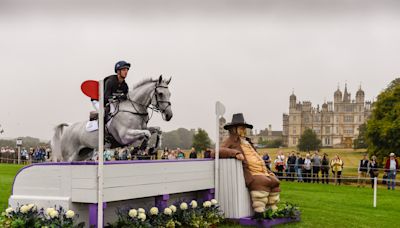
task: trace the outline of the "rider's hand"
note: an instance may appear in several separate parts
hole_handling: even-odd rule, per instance
[[[124,94],[121,94],[118,98],[121,100],[126,100],[127,98],[128,97]]]
[[[236,155],[236,159],[240,160],[241,161],[245,160],[244,159],[244,158],[243,154],[239,153],[237,154]]]

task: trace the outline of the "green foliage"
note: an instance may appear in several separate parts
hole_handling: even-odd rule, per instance
[[[208,135],[206,131],[200,128],[199,128],[197,133],[193,136],[193,147],[194,147],[196,151],[203,151],[207,149],[208,148],[210,148],[211,144],[211,140]]]
[[[301,151],[306,151],[319,150],[321,146],[321,140],[318,139],[317,136],[314,131],[310,129],[306,129],[301,136],[297,148]]]
[[[179,129],[172,131],[163,133],[162,148],[166,147],[170,148],[174,148],[189,149],[191,148],[193,141],[193,139],[194,131],[190,131],[184,128],[179,128]]]
[[[278,205],[278,209],[276,210],[269,209],[264,212],[261,217],[256,217],[256,219],[265,219],[284,218],[292,218],[294,219],[299,218],[301,213],[299,207],[290,203],[284,203],[286,204],[282,204]]]
[[[354,149],[364,149],[368,147],[368,145],[366,139],[366,125],[365,123],[359,126],[359,133],[358,137],[354,140]]]
[[[398,156],[400,156],[400,77],[391,82],[387,88],[378,95],[377,100],[373,105],[372,115],[371,116],[367,123],[366,138],[370,155],[376,155],[379,161],[383,161],[384,157],[388,156],[392,151]]]

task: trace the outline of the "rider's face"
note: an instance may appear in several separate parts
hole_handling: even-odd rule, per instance
[[[246,136],[246,127],[242,126],[238,126],[237,128],[237,132],[239,136],[244,137]]]
[[[120,77],[124,79],[126,78],[129,70],[128,68],[124,68],[118,71]]]

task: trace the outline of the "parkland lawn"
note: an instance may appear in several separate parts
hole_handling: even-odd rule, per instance
[[[302,213],[301,218],[302,222],[279,226],[280,227],[379,227],[400,227],[400,188],[399,185],[395,191],[389,191],[383,186],[378,187],[378,195],[377,208],[373,208],[373,191],[370,187],[360,188],[353,186],[341,186],[291,182],[281,181],[281,202],[290,202],[299,206]],[[0,164],[0,210],[4,209],[7,205],[8,198],[10,194],[14,176],[22,166],[4,164]],[[243,227],[241,226],[223,225],[222,227]]]

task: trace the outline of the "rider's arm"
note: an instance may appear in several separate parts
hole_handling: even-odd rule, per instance
[[[104,103],[106,104],[111,97],[112,99],[113,83],[111,78],[108,80],[106,80],[104,88]]]

